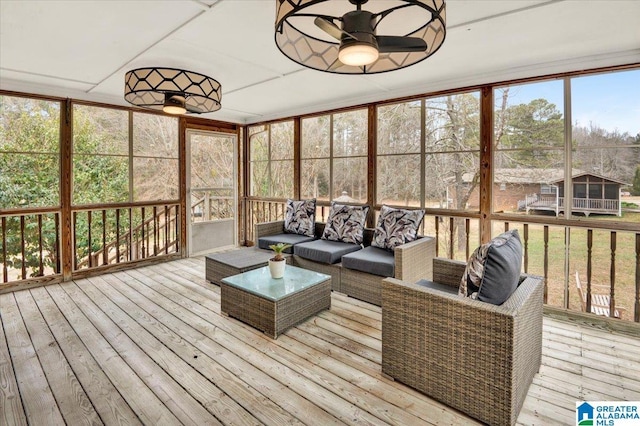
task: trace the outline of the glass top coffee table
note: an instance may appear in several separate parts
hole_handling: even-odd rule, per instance
[[[221,309],[222,313],[242,321],[262,331],[274,339],[285,330],[303,321],[309,317],[331,306],[331,276],[287,265],[283,279],[271,279],[268,266],[252,270],[221,279]]]

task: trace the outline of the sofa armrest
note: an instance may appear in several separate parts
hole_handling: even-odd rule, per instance
[[[447,259],[445,258],[433,258],[433,281],[450,286],[454,288],[458,288],[465,270],[467,263],[463,261]]]
[[[272,235],[280,234],[284,232],[284,219],[279,221],[267,222],[257,223],[255,226],[254,236],[256,245],[257,245],[258,239],[261,237]]]
[[[432,261],[435,255],[435,238],[424,236],[414,241],[396,247],[394,251],[395,271],[395,278],[413,283],[421,279],[427,279],[431,280],[433,277],[433,265]]]

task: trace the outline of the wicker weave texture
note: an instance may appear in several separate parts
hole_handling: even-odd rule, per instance
[[[250,325],[263,332],[274,339],[287,329],[303,321],[313,315],[325,309],[330,309],[331,303],[331,281],[327,280],[285,297],[277,301],[272,301],[224,283],[221,284],[221,311],[226,314]]]
[[[293,255],[293,265],[299,267],[332,276],[331,277],[331,290],[341,292],[341,264],[325,264],[306,259],[296,255]]]
[[[382,290],[382,369],[384,373],[418,390],[487,424],[500,425],[514,424],[521,408],[532,380],[539,368],[541,360],[543,293],[543,283],[540,277],[525,277],[516,291],[501,307],[441,292],[394,279],[384,279]],[[440,275],[437,265],[444,266],[443,262],[436,262],[434,276]],[[460,269],[453,262],[448,267]]]
[[[435,254],[435,239],[431,237],[422,237],[417,240],[397,247],[394,252],[395,272],[396,278],[413,282],[423,279],[431,279],[433,274],[433,261]],[[378,276],[342,267],[341,276],[341,291],[349,296],[380,306],[382,302],[382,281],[385,277]]]
[[[261,267],[268,265],[268,258],[274,254],[269,251],[254,247],[250,248],[242,248],[233,252],[235,256],[243,256],[246,266],[242,267],[235,267],[217,259],[213,256],[207,256],[205,259],[205,278],[209,281],[220,286],[222,278],[238,274]],[[292,263],[291,255],[284,255],[287,265]]]
[[[254,235],[256,246],[259,238],[271,235],[280,234],[284,232],[284,219],[279,221],[267,222],[257,223],[254,228]]]

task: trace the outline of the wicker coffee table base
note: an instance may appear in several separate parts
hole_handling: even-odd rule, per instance
[[[222,313],[235,318],[250,325],[275,339],[287,329],[300,323],[315,314],[331,307],[331,281],[328,279],[320,283],[285,297],[277,301],[273,301],[223,283],[220,284],[221,294],[221,309]]]

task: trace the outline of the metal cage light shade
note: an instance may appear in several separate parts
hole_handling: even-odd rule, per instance
[[[343,64],[339,59],[341,40],[333,39],[325,40],[310,23],[313,17],[325,18],[334,22],[341,21],[340,16],[331,16],[336,9],[346,10],[346,5],[350,4],[351,10],[356,10],[354,4],[361,3],[363,9],[381,6],[382,2],[374,1],[344,0],[276,0],[275,42],[281,52],[292,60],[306,67],[326,72],[342,74],[370,74],[387,72],[407,67],[422,61],[435,53],[443,44],[446,34],[445,0],[403,0],[387,1],[383,4],[391,4],[384,13],[379,14],[373,30],[381,23],[393,20],[394,36],[421,38],[426,44],[425,51],[401,52],[380,52],[376,60],[368,65],[356,66]],[[397,19],[393,14],[400,14],[404,17],[413,17],[427,13],[431,17],[416,25],[412,25],[413,19]]]
[[[221,84],[214,79],[199,73],[171,68],[149,67],[134,69],[125,74],[125,91],[124,96],[125,100],[134,105],[148,109],[159,110],[174,114],[186,113],[199,114],[217,111],[221,108]]]

